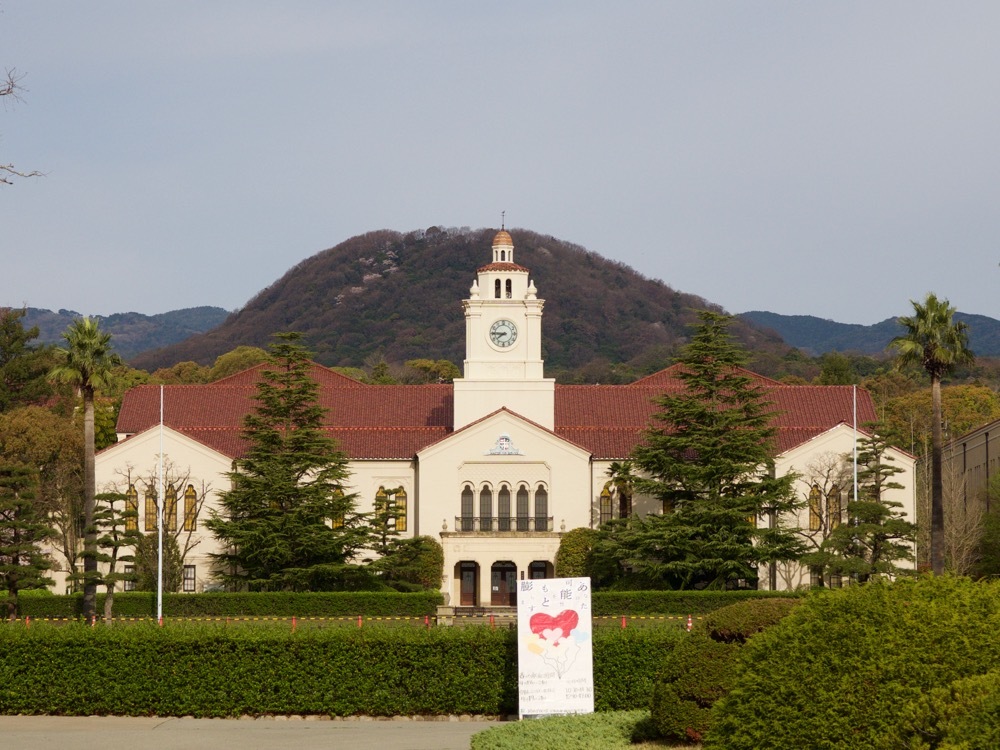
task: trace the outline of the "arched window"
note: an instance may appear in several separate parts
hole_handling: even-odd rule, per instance
[[[461,496],[461,531],[474,531],[474,493],[471,485],[466,485],[463,489]]]
[[[535,492],[535,531],[549,531],[548,510],[548,497],[546,489],[543,485],[539,485]]]
[[[830,529],[836,528],[840,525],[842,518],[842,492],[838,484],[834,484],[828,493],[827,498],[827,511]]]
[[[600,494],[600,524],[602,525],[612,520],[612,499],[609,487],[606,484],[605,486]]]
[[[336,488],[332,494],[332,498],[335,511],[331,519],[331,527],[334,529],[339,529],[344,527],[345,520],[344,507],[343,509],[345,494],[341,488]]]
[[[810,491],[808,500],[809,510],[809,531],[819,531],[822,525],[821,520],[821,492],[818,485],[813,485]]]
[[[407,530],[408,496],[404,488],[400,487],[394,496],[395,518],[395,528],[397,532],[403,532]]]
[[[493,497],[491,488],[485,485],[481,488],[480,497],[480,530],[486,531],[492,530],[493,502]]]
[[[518,531],[529,531],[529,493],[526,485],[521,485],[518,489],[516,497],[517,527]]]
[[[500,279],[495,279],[495,298],[500,300],[501,296],[501,283]]]
[[[498,527],[500,531],[511,531],[511,495],[509,486],[502,485],[498,494]]]
[[[512,296],[512,283],[511,279],[507,279],[505,284],[506,292],[506,298],[510,299]]]
[[[391,514],[392,510],[389,504],[389,497],[383,486],[379,486],[374,499],[374,511],[375,515],[373,520],[380,525],[384,525],[385,529],[390,530],[394,528],[394,519]]]
[[[155,489],[151,487],[147,487],[145,494],[145,518],[144,527],[146,532],[157,531],[157,501]]]
[[[138,516],[139,512],[138,501],[138,494],[134,484],[130,484],[126,494],[126,520],[125,527],[127,532],[138,531]]]
[[[500,253],[500,261],[505,261],[506,259],[506,254],[505,250],[501,250]]]
[[[184,494],[184,531],[195,531],[197,528],[197,494],[192,484],[188,484]]]
[[[166,494],[166,502],[164,508],[165,531],[174,533],[177,529],[177,513],[178,507],[177,488],[172,484],[167,487]]]

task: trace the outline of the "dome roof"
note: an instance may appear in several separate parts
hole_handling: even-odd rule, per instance
[[[509,233],[504,230],[500,230],[496,235],[493,241],[493,246],[495,247],[499,245],[505,245],[513,247],[513,242]]]

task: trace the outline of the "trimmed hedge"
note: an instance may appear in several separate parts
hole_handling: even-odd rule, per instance
[[[169,624],[162,628],[146,623],[118,627],[44,624],[27,627],[12,623],[0,627],[0,714],[141,715],[215,717],[276,714],[380,715],[463,714],[505,715],[517,712],[517,632],[483,627],[418,629],[356,628],[287,629],[278,627],[230,628],[213,624]],[[659,653],[670,648],[680,635],[671,629],[627,630],[594,631],[595,705],[602,710],[642,708],[647,702]]]
[[[372,616],[421,617],[435,614],[443,599],[439,592],[402,593],[398,592],[315,592],[221,593],[193,594],[163,593],[163,617],[224,617],[228,616],[271,617],[341,617]],[[82,616],[82,594],[19,598],[20,617],[76,619]],[[148,592],[124,592],[114,594],[114,617],[129,618],[156,618],[156,595]],[[103,613],[104,594],[98,594],[96,611]]]
[[[700,624],[710,638],[716,641],[743,644],[752,636],[776,624],[793,610],[800,603],[802,599],[782,598],[768,598],[748,600],[721,608],[707,615]]]
[[[948,576],[927,576],[893,583],[871,583],[836,591],[814,592],[777,625],[750,639],[742,649],[733,690],[715,706],[712,727],[703,746],[728,750],[808,747],[901,748],[894,738],[903,708],[936,688],[945,688],[956,680],[986,673],[1000,663],[1000,583],[979,582]]]
[[[711,590],[688,591],[664,590],[642,591],[596,591],[591,594],[594,616],[649,615],[655,614],[670,615],[702,615],[741,601],[772,598],[803,598],[804,593],[781,591],[736,590],[731,591]]]

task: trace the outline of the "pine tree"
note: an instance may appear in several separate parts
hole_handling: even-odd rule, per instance
[[[26,467],[14,465],[1,465],[0,470],[0,576],[7,594],[7,618],[12,619],[17,617],[18,591],[31,588],[42,588],[53,583],[44,574],[51,566],[51,562],[42,550],[42,543],[55,533],[45,521],[44,515],[35,504],[35,488],[38,480],[33,471]]]
[[[793,488],[794,476],[774,477],[773,416],[764,395],[743,369],[748,356],[732,342],[728,329],[730,317],[710,311],[699,312],[700,323],[680,358],[682,391],[657,397],[658,411],[632,458],[639,473],[634,482],[636,491],[659,498],[664,513],[636,520],[616,532],[627,553],[626,566],[641,577],[683,588],[701,587],[724,588],[755,584],[760,564],[798,559],[803,547],[792,530],[781,527],[780,518],[797,505]]]
[[[227,550],[214,556],[225,572],[223,576],[230,586],[262,590],[326,590],[347,587],[356,577],[358,568],[350,564],[351,558],[368,542],[367,533],[354,509],[354,496],[343,491],[348,475],[347,458],[323,431],[324,410],[318,403],[318,386],[309,376],[311,361],[298,333],[284,333],[271,347],[268,364],[257,387],[257,409],[245,418],[243,437],[250,446],[229,475],[233,487],[220,495],[221,512],[215,512],[206,524]]]
[[[888,499],[885,495],[887,490],[904,488],[892,478],[904,470],[892,464],[893,458],[887,453],[888,442],[877,434],[860,439],[858,451],[858,498],[847,503],[847,520],[832,530],[818,552],[803,557],[802,563],[822,567],[832,576],[849,576],[862,584],[874,577],[894,577],[904,572],[896,564],[899,560],[913,561],[916,525],[906,519],[900,511],[902,504]]]
[[[136,557],[128,551],[137,545],[141,537],[137,524],[138,512],[129,509],[126,494],[118,492],[104,492],[96,495],[95,523],[98,530],[98,562],[104,564],[105,568],[101,581],[105,587],[104,618],[106,623],[112,621],[114,596],[117,585],[121,582],[135,579],[134,574],[126,573],[118,566],[134,562]]]

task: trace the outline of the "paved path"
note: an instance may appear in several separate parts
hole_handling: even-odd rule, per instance
[[[223,719],[108,717],[0,716],[0,734],[4,747],[21,750],[139,750],[146,748],[161,750],[252,750],[313,749],[332,750],[469,750],[471,735],[498,723],[485,720],[417,721],[403,720],[316,720],[287,718]]]

